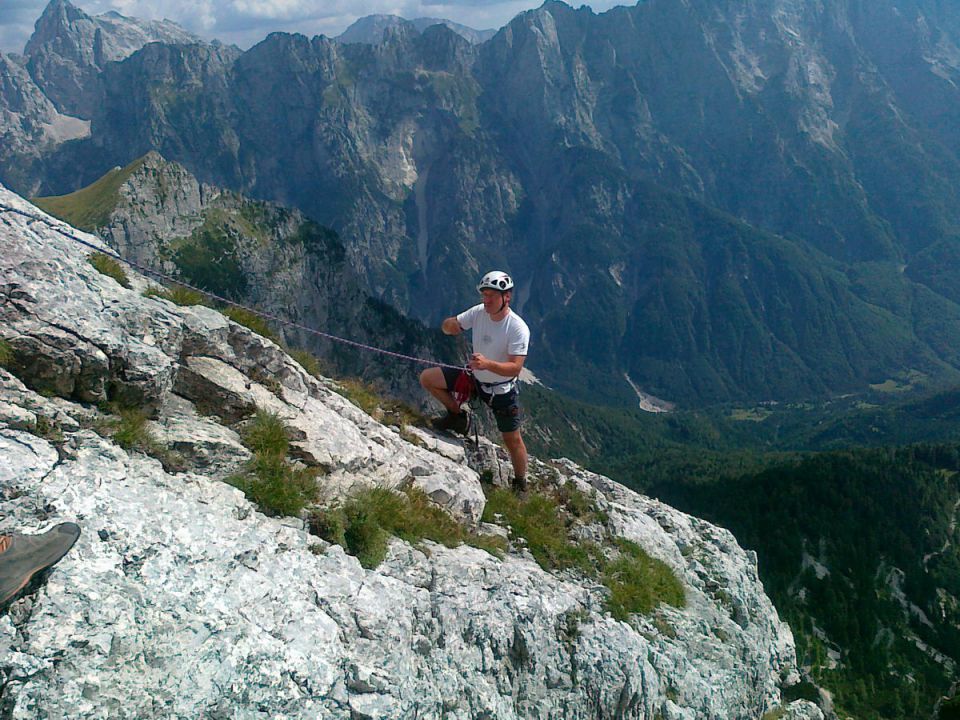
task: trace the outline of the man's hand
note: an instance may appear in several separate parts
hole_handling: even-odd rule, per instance
[[[479,353],[472,353],[469,363],[469,367],[474,370],[490,370],[492,362]]]
[[[458,335],[463,331],[455,315],[444,320],[441,326],[441,331],[447,335]]]
[[[486,370],[505,377],[518,377],[525,361],[526,356],[516,356],[512,355],[508,356],[508,361],[504,362],[500,362],[489,359],[479,353],[473,353],[468,364],[471,369],[476,370]]]

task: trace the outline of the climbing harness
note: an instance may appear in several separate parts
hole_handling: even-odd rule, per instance
[[[236,302],[151,269],[124,258],[110,249],[102,247],[81,238],[45,218],[36,216],[21,209],[0,203],[0,210],[20,215],[31,221],[41,222],[65,237],[96,252],[104,254],[133,268],[141,273],[166,282],[182,286],[225,304],[244,310],[262,318],[330,340],[364,350],[416,363],[465,371],[464,366],[449,364],[395,352],[376,347],[333,335]]]

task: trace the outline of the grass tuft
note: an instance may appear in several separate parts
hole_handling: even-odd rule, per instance
[[[112,402],[101,407],[102,411],[112,413],[115,417],[109,420],[97,422],[94,427],[100,434],[111,437],[116,444],[128,451],[138,451],[157,459],[167,472],[177,472],[186,469],[184,458],[178,453],[171,450],[153,436],[149,429],[147,415],[142,409],[133,407],[122,407]]]
[[[11,366],[14,358],[14,353],[13,348],[9,342],[3,339],[0,339],[0,367],[7,368]]]
[[[500,516],[511,529],[514,535],[524,538],[528,549],[541,567],[547,570],[558,570],[575,569],[587,574],[595,574],[597,546],[590,544],[583,544],[570,540],[568,532],[569,516],[555,497],[540,493],[532,493],[523,499],[507,489],[495,488],[488,493],[484,514],[484,521],[493,522],[496,516]]]
[[[685,594],[682,586],[669,567],[662,561],[652,558],[638,545],[621,537],[615,540],[620,556],[604,563],[601,570],[601,581],[611,591],[607,607],[616,619],[625,620],[632,614],[648,614],[661,603],[682,607],[685,603]]]
[[[246,447],[257,455],[285,457],[289,449],[289,440],[286,428],[280,418],[275,414],[260,410],[256,414],[253,421],[243,434],[243,440]]]
[[[588,577],[598,579],[608,588],[607,608],[616,619],[624,620],[634,613],[648,614],[663,602],[680,608],[686,603],[682,585],[666,564],[649,556],[639,545],[621,538],[613,538],[601,545],[595,542],[576,539],[571,530],[580,525],[606,521],[605,515],[596,506],[595,499],[567,484],[550,492],[534,492],[523,498],[502,488],[488,488],[483,520],[493,522],[498,518],[511,529],[513,535],[524,540],[528,549],[540,566],[547,571],[576,571]]]
[[[339,387],[339,393],[372,417],[382,423],[402,429],[409,425],[424,427],[429,426],[429,419],[417,410],[403,402],[395,399],[381,397],[374,387],[357,378],[337,379]]]
[[[201,293],[191,289],[177,285],[170,288],[159,288],[153,285],[145,291],[144,295],[148,297],[159,297],[170,301],[180,306],[186,306],[207,305],[209,304],[205,296]]]
[[[153,439],[148,430],[146,413],[138,409],[119,409],[119,419],[112,424],[114,441],[124,449],[137,449],[148,446]]]
[[[277,516],[298,516],[308,504],[315,501],[318,494],[317,477],[319,469],[298,467],[288,461],[289,441],[287,430],[277,415],[259,410],[252,422],[243,433],[243,443],[254,454],[243,472],[227,478],[228,483],[237,487],[266,514]]]
[[[308,351],[300,349],[290,349],[288,352],[289,356],[299,364],[309,374],[319,379],[325,375],[331,374],[324,371],[324,364],[314,355]]]
[[[228,306],[220,311],[227,317],[239,324],[266,338],[279,343],[279,336],[269,324],[269,323],[260,316],[250,311],[234,306]]]
[[[243,491],[247,498],[258,505],[265,514],[276,516],[299,516],[306,505],[315,500],[318,493],[317,482],[318,469],[312,468],[298,468],[293,466],[283,456],[266,455],[255,455],[248,465],[245,472],[227,478],[227,482]]]
[[[341,506],[317,511],[311,518],[311,531],[329,542],[342,545],[349,554],[356,556],[365,568],[374,568],[385,558],[390,536],[395,536],[415,545],[426,539],[450,547],[468,544],[499,556],[505,551],[505,543],[499,538],[478,535],[469,531],[427,497],[421,490],[412,488],[400,493],[380,488],[365,489]]]
[[[119,262],[112,257],[103,253],[96,252],[87,257],[90,264],[101,273],[112,278],[124,288],[130,288],[130,284],[129,279]]]

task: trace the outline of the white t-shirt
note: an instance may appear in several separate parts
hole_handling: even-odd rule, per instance
[[[527,356],[530,336],[529,328],[519,315],[510,310],[501,321],[493,321],[485,311],[483,304],[479,304],[457,315],[457,320],[463,330],[472,330],[473,351],[483,355],[487,358],[499,362],[507,362],[510,356]],[[512,379],[486,370],[475,370],[473,374],[480,383],[499,383]],[[508,391],[512,385],[506,384],[490,390],[495,394]]]

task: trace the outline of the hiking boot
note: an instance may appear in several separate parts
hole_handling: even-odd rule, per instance
[[[0,608],[5,607],[23,590],[30,585],[32,580],[59,561],[71,548],[80,535],[80,529],[75,523],[62,523],[44,533],[36,535],[24,535],[18,534],[0,535]]]
[[[529,487],[527,478],[524,476],[515,476],[512,480],[512,487],[515,491],[519,493],[526,492]]]
[[[469,418],[466,412],[454,413],[448,411],[443,417],[435,419],[432,423],[433,428],[439,431],[450,431],[465,435],[467,434],[469,427]]]

